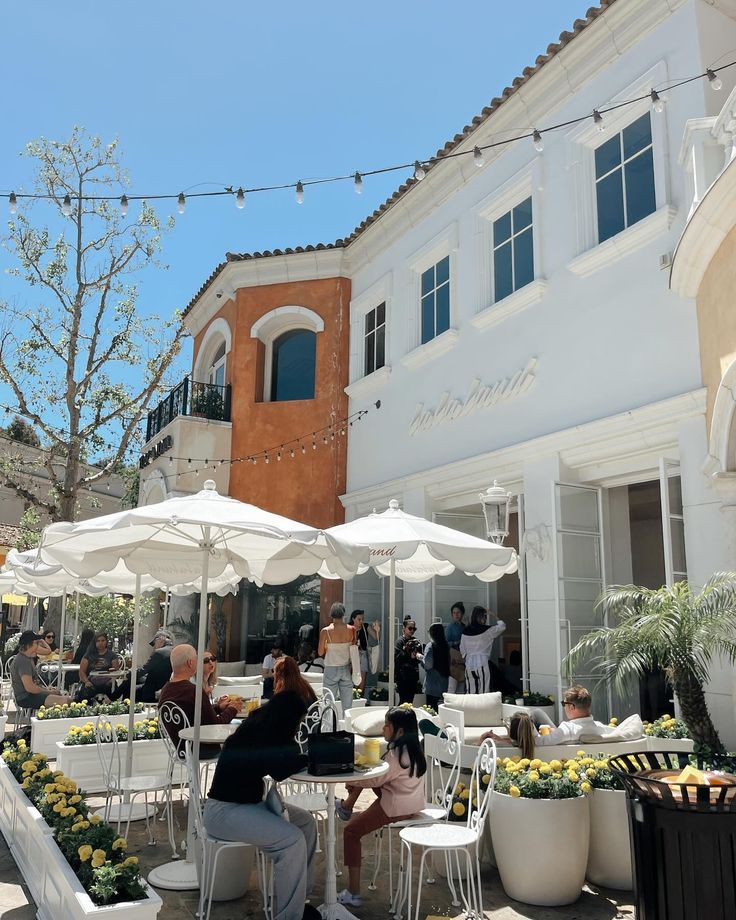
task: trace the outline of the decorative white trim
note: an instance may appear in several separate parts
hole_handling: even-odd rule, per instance
[[[388,382],[391,372],[391,365],[385,365],[365,377],[359,378],[345,388],[344,391],[350,399],[360,399],[372,392],[382,387]]]
[[[401,364],[409,368],[415,369],[421,367],[448,352],[455,346],[459,338],[459,333],[457,329],[451,328],[428,342],[416,347],[401,358]]]
[[[193,379],[202,382],[207,382],[207,373],[212,363],[212,358],[224,339],[225,345],[225,357],[230,353],[232,346],[232,333],[228,322],[222,317],[217,317],[207,328],[197,353],[192,374]]]
[[[492,304],[471,318],[470,323],[476,328],[481,330],[489,328],[521,312],[531,305],[541,302],[548,287],[548,282],[544,279],[538,278],[506,297]]]
[[[453,221],[450,225],[440,232],[409,256],[407,263],[409,270],[419,275],[434,265],[448,254],[459,249],[459,236],[458,221]]]
[[[151,504],[168,499],[170,496],[166,477],[160,468],[152,468],[146,477],[141,470],[141,476],[139,506]],[[157,498],[154,494],[156,489],[162,490],[162,498]],[[39,751],[43,753],[51,753],[38,747],[34,747],[34,751]],[[153,494],[154,501],[150,500]]]
[[[450,328],[431,341],[435,342],[452,332],[458,315],[457,304],[458,280],[457,254],[459,249],[459,230],[458,221],[454,221],[408,257],[407,266],[409,272],[408,299],[406,312],[409,353],[400,359],[402,363],[409,367],[420,366],[450,348],[447,342],[438,347],[436,354],[432,349],[426,352],[426,359],[418,355],[410,356],[433,343],[421,343],[421,274],[449,255],[450,315]],[[415,364],[414,360],[419,360],[420,364]]]
[[[324,331],[324,321],[321,316],[311,309],[301,306],[281,306],[270,311],[259,318],[253,325],[250,332],[251,338],[260,338],[266,345],[284,331],[291,329],[308,329],[317,333]]]
[[[660,236],[670,228],[678,210],[672,206],[665,206],[625,229],[609,239],[578,256],[566,265],[567,269],[579,277],[588,277],[599,270],[616,262]]]

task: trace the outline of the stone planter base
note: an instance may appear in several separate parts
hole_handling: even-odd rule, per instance
[[[57,768],[76,781],[79,787],[89,793],[105,791],[96,744],[68,746],[56,742],[56,764]],[[138,775],[163,774],[168,770],[168,756],[164,743],[161,739],[133,741],[133,773]],[[180,782],[184,777],[184,771],[179,767],[175,767],[173,783]],[[121,750],[121,758],[125,754]]]
[[[88,918],[104,920],[155,920],[162,906],[162,901],[152,889],[148,888],[146,900],[127,902],[105,907],[96,906],[83,888],[53,839],[50,828],[31,804],[5,764],[0,762],[0,827],[37,907],[37,915],[40,920],[81,920]]]
[[[607,790],[595,789],[590,797],[590,845],[586,877],[592,883],[619,890],[629,890],[633,888],[632,856],[629,829],[626,794],[624,790]]]
[[[545,906],[559,906],[573,903],[580,897],[585,878],[589,846],[590,816],[588,799],[584,797],[556,800],[515,798],[494,792],[490,816],[494,854],[504,889],[509,896],[523,903]]]

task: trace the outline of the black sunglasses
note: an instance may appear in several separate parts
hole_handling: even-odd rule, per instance
[[[48,639],[49,638],[55,638],[55,634],[53,633],[47,633],[44,638]]]
[[[204,663],[216,663],[217,659],[213,657],[205,657],[203,660]]]
[[[408,627],[404,627],[409,631],[411,631],[413,632],[417,630],[417,627],[415,626],[406,626]]]

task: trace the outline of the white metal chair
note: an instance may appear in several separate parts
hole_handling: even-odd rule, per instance
[[[455,728],[448,725],[436,735],[424,735],[424,748],[427,761],[427,805],[412,818],[389,823],[375,832],[374,874],[368,889],[376,891],[376,883],[381,863],[384,831],[388,836],[389,881],[390,913],[399,903],[403,889],[404,867],[403,859],[400,860],[398,885],[395,890],[393,883],[393,861],[392,830],[419,825],[425,826],[447,821],[452,804],[453,792],[459,780],[460,772],[460,746]],[[431,874],[426,881],[431,884],[435,881]]]
[[[403,828],[400,833],[406,868],[403,894],[400,895],[395,914],[399,918],[404,901],[408,903],[407,918],[411,920],[412,904],[412,873],[413,847],[421,848],[416,901],[415,920],[419,918],[422,880],[427,857],[436,852],[444,852],[448,883],[453,896],[453,904],[457,905],[457,895],[454,888],[453,869],[457,872],[458,885],[466,916],[475,920],[483,920],[483,913],[479,850],[485,821],[491,806],[496,767],[496,747],[492,740],[488,739],[480,745],[472,771],[467,802],[467,816],[464,822],[448,822],[426,826],[415,826]],[[466,886],[463,882],[460,860],[460,853],[464,853],[467,873]],[[487,784],[482,781],[485,775],[489,777]]]
[[[155,806],[158,792],[163,792],[168,813],[168,827],[169,841],[172,851],[172,858],[178,858],[173,832],[173,812],[171,796],[171,777],[169,772],[162,774],[124,776],[122,761],[116,728],[106,721],[105,716],[98,716],[95,725],[95,739],[105,787],[106,797],[104,820],[109,821],[113,800],[117,796],[122,807],[124,798],[128,797],[131,805],[138,796],[144,796],[146,815],[145,819],[150,845],[155,843],[149,819],[148,796],[152,792]],[[124,832],[127,838],[130,825],[130,811]],[[120,812],[116,828],[119,835],[122,821]]]
[[[186,742],[184,756],[188,774],[190,790],[190,808],[194,808],[194,829],[202,849],[202,864],[199,883],[200,896],[197,916],[202,920],[209,920],[218,859],[223,849],[254,846],[245,842],[226,840],[213,835],[205,828],[199,772],[194,763],[192,742]],[[274,920],[273,863],[258,849],[259,877],[264,906],[264,910],[267,920]]]

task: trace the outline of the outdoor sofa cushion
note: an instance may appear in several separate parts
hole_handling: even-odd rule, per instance
[[[605,742],[607,743],[628,741],[640,739],[645,737],[644,728],[642,721],[639,715],[635,714],[628,717],[616,727],[612,727],[600,734],[582,734],[578,742],[584,744],[589,744],[597,742]]]
[[[226,662],[222,662],[218,663],[217,668],[218,677],[241,677],[245,676],[245,668],[246,662],[244,661]]]
[[[465,727],[482,727],[486,730],[494,726],[499,726],[503,724],[503,712],[502,695],[499,691],[483,694],[458,694],[444,693],[444,705],[463,712]]]

